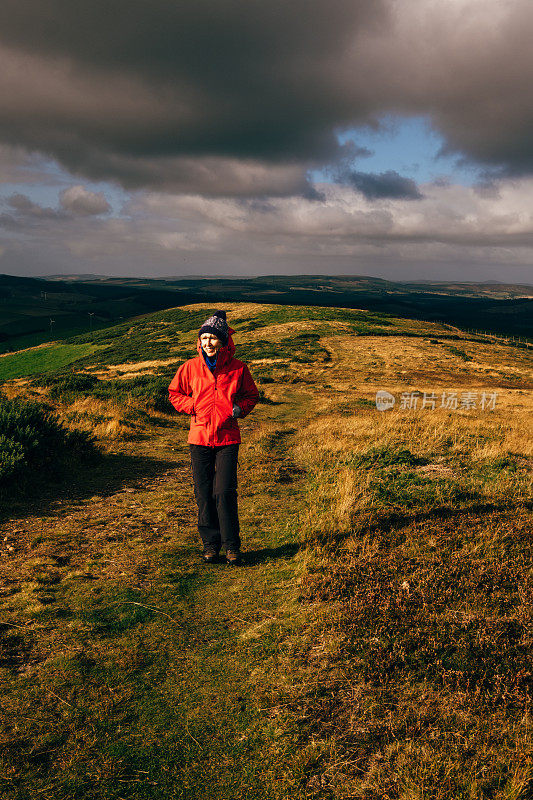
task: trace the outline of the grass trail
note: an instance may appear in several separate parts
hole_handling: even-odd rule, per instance
[[[262,407],[244,423],[239,472],[242,535],[246,561],[240,568],[201,564],[184,421],[174,418],[170,426],[151,431],[145,442],[123,445],[123,453],[111,455],[91,478],[76,476],[65,496],[43,498],[31,508],[23,507],[2,526],[3,537],[13,542],[10,564],[4,565],[0,617],[3,725],[1,795],[6,798],[213,798],[217,799],[299,797],[300,770],[286,728],[282,738],[253,676],[278,660],[281,644],[297,634],[305,616],[297,600],[301,562],[298,517],[302,474],[290,457],[294,426],[305,405],[305,395],[292,396],[292,401]]]

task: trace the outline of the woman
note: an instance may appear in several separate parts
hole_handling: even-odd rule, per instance
[[[258,401],[259,393],[246,365],[233,357],[235,348],[231,335],[235,331],[227,325],[226,311],[217,311],[200,327],[197,344],[198,356],[185,362],[178,370],[169,387],[170,401],[177,411],[191,415],[189,443],[196,501],[198,506],[198,529],[203,545],[203,560],[208,563],[217,561],[221,547],[225,548],[227,564],[237,565],[241,561],[237,493],[237,466],[238,450],[241,439],[237,418],[247,416]]]

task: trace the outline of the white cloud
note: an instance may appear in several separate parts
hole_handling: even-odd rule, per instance
[[[356,248],[363,242],[411,242],[430,241],[477,246],[523,246],[533,242],[533,210],[528,201],[533,192],[533,178],[500,181],[497,191],[481,191],[475,188],[456,185],[425,184],[421,186],[422,200],[394,199],[369,200],[349,187],[321,183],[317,188],[324,196],[324,202],[311,201],[301,197],[271,198],[266,203],[188,196],[168,196],[164,194],[150,194],[136,206],[139,213],[142,207],[149,217],[182,220],[192,223],[215,226],[235,236],[256,237],[267,243],[283,236],[294,241],[310,240],[325,241],[335,245],[341,241]]]
[[[37,273],[67,271],[131,274],[173,275],[212,270],[214,274],[297,271],[302,272],[350,271],[406,277],[434,265],[445,265],[449,273],[436,276],[444,278],[456,271],[467,280],[495,276],[493,272],[506,262],[517,280],[527,280],[524,270],[531,272],[533,240],[533,208],[528,201],[533,192],[533,178],[505,179],[491,186],[471,187],[439,183],[422,184],[422,199],[369,199],[349,186],[319,184],[324,201],[309,200],[302,197],[272,197],[267,200],[204,197],[197,195],[170,195],[166,193],[136,193],[120,218],[99,214],[106,199],[79,187],[71,187],[70,203],[76,199],[94,212],[73,214],[71,209],[42,209],[25,195],[12,196],[10,211],[0,217],[6,231],[3,271],[12,263],[31,263],[32,253],[39,268]]]
[[[107,201],[103,192],[97,193],[92,192],[86,189],[81,185],[76,185],[63,190],[60,195],[60,204],[64,210],[76,215],[86,216],[99,215],[110,211],[111,207]]]

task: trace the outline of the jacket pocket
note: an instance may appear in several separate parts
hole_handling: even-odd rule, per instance
[[[233,417],[233,402],[228,397],[224,397],[222,402],[217,410],[218,412],[219,423],[218,428],[233,428],[238,427],[236,418]]]
[[[195,423],[203,426],[207,425],[210,419],[210,415],[211,409],[209,405],[204,398],[200,398],[196,400],[195,405],[193,419]]]

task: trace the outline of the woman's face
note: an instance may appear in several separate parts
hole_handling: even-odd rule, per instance
[[[207,356],[212,357],[215,355],[222,346],[222,342],[214,334],[210,333],[203,333],[200,338],[201,345]]]

